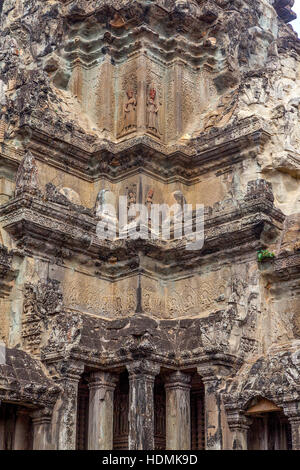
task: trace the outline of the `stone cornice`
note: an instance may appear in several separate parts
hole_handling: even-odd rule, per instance
[[[136,11],[137,19],[141,14],[141,6],[150,6],[141,1],[123,0],[100,0],[92,2],[88,6],[86,0],[60,0],[62,4],[62,12],[66,18],[74,18],[77,14],[77,19],[92,16],[104,10],[106,14],[109,9],[111,12],[116,11],[126,14],[128,10],[132,16]],[[210,23],[216,20],[219,12],[222,10],[222,4],[211,0],[207,0],[198,11],[191,9],[185,11],[186,20],[190,26],[192,21],[199,20],[205,21]],[[273,0],[273,6],[277,12],[278,16],[285,22],[290,22],[298,16],[291,10],[294,4],[294,0]],[[151,14],[159,16],[178,12],[178,8],[175,1],[171,2],[167,2],[163,0],[157,0],[152,2],[151,9]],[[182,20],[182,15],[177,16]],[[73,11],[76,5],[77,11]],[[176,21],[176,14],[173,19]],[[196,26],[199,23],[196,21]]]
[[[46,376],[40,361],[34,359],[22,350],[6,348],[6,365],[0,365],[0,400],[15,403],[20,402],[29,406],[43,406],[52,409],[56,401],[61,388],[53,381]]]
[[[101,177],[105,177],[113,181],[118,181],[127,177],[138,171],[147,173],[166,182],[179,178],[186,183],[193,183],[197,177],[210,171],[225,167],[241,160],[252,150],[259,151],[270,137],[268,125],[265,121],[254,117],[244,119],[237,124],[229,126],[224,129],[215,129],[207,133],[194,138],[184,144],[165,145],[149,135],[137,136],[126,140],[115,142],[103,139],[99,141],[95,137],[72,133],[72,145],[67,137],[69,131],[56,129],[54,123],[48,122],[39,115],[23,127],[31,136],[28,147],[37,159],[92,181],[96,181]]]
[[[158,375],[160,367],[171,372],[178,368],[183,373],[187,373],[191,370],[199,367],[208,366],[220,368],[226,368],[227,371],[224,377],[234,376],[243,363],[243,359],[233,355],[220,352],[212,353],[208,355],[203,352],[189,360],[168,357],[164,354],[157,354],[153,353],[148,357],[135,358],[129,353],[122,357],[115,355],[111,356],[101,355],[101,357],[96,357],[91,350],[85,350],[79,346],[74,346],[70,352],[69,359],[83,364],[87,367],[100,370],[104,372],[118,373],[122,369],[128,366],[134,375],[143,374]],[[48,367],[55,366],[64,360],[64,353],[48,353],[45,351],[42,355],[42,360]],[[149,364],[149,369],[146,368]]]
[[[240,356],[231,353],[227,337],[220,341],[212,336],[209,341],[202,342],[206,332],[214,330],[219,338],[222,334],[225,324],[228,331],[228,320],[232,328],[234,318],[229,318],[225,311],[210,314],[204,318],[162,321],[157,322],[143,314],[143,321],[135,315],[119,320],[113,321],[105,320],[96,317],[90,318],[84,314],[77,314],[80,325],[80,338],[77,344],[68,349],[68,358],[96,369],[107,370],[112,367],[113,371],[123,367],[130,362],[152,361],[168,369],[190,370],[199,367],[202,371],[200,375],[228,375],[228,371],[238,369],[244,361],[242,350]],[[64,345],[49,343],[42,348],[41,357],[48,364],[62,362],[65,354]],[[60,323],[66,322],[64,328],[68,329],[67,313],[61,315]],[[133,334],[139,324],[139,339]],[[190,341],[193,335],[195,340]]]
[[[79,206],[77,210],[25,193],[3,205],[0,209],[1,222],[3,226],[12,236],[18,240],[18,244],[26,251],[44,254],[46,242],[49,256],[57,255],[58,251],[62,252],[62,257],[78,253],[85,253],[96,260],[100,259],[103,273],[111,277],[123,275],[133,270],[133,261],[137,270],[140,266],[139,257],[141,253],[160,260],[162,273],[164,262],[169,275],[172,258],[174,270],[182,261],[190,270],[192,265],[199,262],[199,255],[204,256],[227,249],[241,247],[245,250],[248,245],[253,249],[253,241],[261,245],[260,238],[261,233],[266,226],[275,231],[281,230],[284,215],[273,207],[273,202],[269,200],[264,192],[248,193],[244,201],[236,204],[231,200],[221,202],[214,207],[205,209],[205,235],[204,246],[199,250],[186,250],[186,239],[168,241],[151,239],[145,240],[124,239],[106,240],[99,239],[96,235],[97,219],[87,215],[88,210]],[[112,265],[109,261],[112,255],[118,259],[117,265]],[[126,259],[130,262],[130,266],[125,264]]]
[[[181,8],[178,1],[154,0],[150,3],[139,0],[97,0],[93,2],[87,2],[84,0],[60,0],[63,5],[62,12],[66,19],[75,20],[88,18],[94,15],[98,17],[112,15],[116,11],[132,21],[138,25],[142,20],[146,21],[150,18],[160,20],[164,19],[168,20],[171,25],[192,28],[192,32],[196,32],[198,27],[206,23],[210,24],[216,20],[221,9],[214,0],[206,0],[205,4],[200,7],[196,2],[190,2],[189,8]],[[144,15],[146,11],[149,15]]]
[[[206,41],[201,35],[198,41],[189,41],[183,36],[174,35],[169,37],[161,36],[151,28],[145,25],[141,25],[134,28],[134,35],[132,30],[124,36],[119,36],[108,30],[105,34],[105,42],[109,47],[109,53],[115,63],[122,63],[128,57],[132,58],[142,53],[146,49],[149,56],[160,63],[166,68],[173,66],[175,61],[180,61],[195,71],[200,67],[209,67],[210,71],[217,70],[223,66],[216,60],[218,48]],[[70,69],[76,66],[80,63],[86,69],[95,67],[98,63],[99,58],[103,57],[103,32],[100,30],[98,38],[91,41],[85,41],[84,38],[76,37],[77,41],[68,41],[64,51],[64,57],[68,60]],[[211,57],[215,57],[214,66],[209,66],[205,60],[212,62]],[[143,49],[140,49],[141,41],[143,37]]]
[[[274,282],[290,281],[294,279],[298,279],[300,274],[300,253],[297,251],[289,253],[291,252],[283,253],[279,254],[275,259],[268,262],[262,263],[260,267],[261,272],[267,277]]]

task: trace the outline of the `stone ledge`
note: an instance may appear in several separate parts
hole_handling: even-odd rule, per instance
[[[137,259],[139,251],[160,261],[168,267],[171,259],[185,263],[189,262],[189,268],[194,260],[197,264],[199,253],[203,257],[223,250],[241,247],[245,248],[256,242],[261,245],[260,239],[264,226],[275,232],[281,231],[284,216],[280,211],[274,208],[272,200],[268,199],[267,189],[262,193],[259,185],[254,190],[251,186],[244,200],[237,206],[232,199],[217,204],[212,208],[205,208],[205,244],[198,250],[185,250],[187,240],[160,240],[126,239],[104,240],[97,238],[96,231],[97,219],[92,217],[86,209],[72,204],[68,206],[24,193],[1,207],[0,214],[2,225],[18,242],[18,246],[30,252],[46,251],[44,244],[46,239],[49,255],[57,254],[57,249],[62,250],[62,256],[69,257],[77,253],[84,253],[96,260],[101,260],[102,270],[113,277],[117,266],[120,274],[121,264],[125,274],[130,266],[124,266],[124,261]],[[110,264],[111,255],[117,257],[117,264]],[[131,261],[130,272],[133,270]]]
[[[22,350],[6,348],[6,363],[0,366],[0,400],[10,402],[20,402],[23,404],[53,408],[58,396],[60,389],[55,383],[46,376],[40,363]]]
[[[180,177],[188,182],[198,176],[214,168],[221,168],[233,162],[234,157],[238,162],[246,157],[242,153],[263,146],[270,137],[268,125],[264,120],[252,117],[241,120],[238,124],[228,126],[224,129],[215,128],[192,139],[185,144],[166,145],[147,135],[133,137],[128,140],[115,142],[105,139],[88,142],[88,136],[81,134],[80,139],[72,135],[73,144],[66,140],[67,131],[61,131],[55,128],[55,123],[47,123],[44,116],[40,116],[36,120],[31,120],[27,126],[30,131],[31,138],[28,148],[32,150],[36,159],[46,161],[65,170],[65,164],[72,168],[71,172],[79,172],[91,181],[96,181],[102,176],[106,176],[112,179],[120,180],[140,169],[157,177],[169,183],[171,178]],[[170,159],[173,164],[170,169]]]

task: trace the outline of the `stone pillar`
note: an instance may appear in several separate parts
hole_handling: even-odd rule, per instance
[[[129,374],[129,450],[154,450],[154,400],[153,393],[155,376],[159,374],[160,368],[158,365],[146,360],[142,360],[131,363],[127,367]]]
[[[16,422],[15,426],[14,439],[13,450],[30,450],[30,438],[29,440],[30,432],[30,419],[29,410],[23,409],[19,409],[17,412]]]
[[[174,102],[175,106],[175,111],[174,115],[176,128],[175,127],[177,139],[182,137],[183,123],[183,118],[182,113],[183,107],[182,103],[183,99],[182,86],[183,88],[183,64],[179,61],[175,66],[174,72],[175,84],[175,98]]]
[[[146,66],[146,55],[144,50],[140,55],[138,59],[137,78],[137,129],[139,133],[145,132],[146,128],[146,118],[147,98],[147,94],[146,73],[147,75]]]
[[[226,407],[229,428],[232,434],[232,450],[248,450],[248,433],[252,420],[248,417],[243,414],[238,410],[234,409],[230,409]]]
[[[37,410],[32,413],[33,435],[33,450],[47,450],[51,449],[50,437],[51,427],[51,414],[46,410]]]
[[[62,389],[62,392],[58,400],[54,409],[52,422],[53,424],[53,433],[52,438],[54,443],[57,443],[57,450],[76,450],[77,415],[78,395],[78,385],[82,374],[84,370],[84,365],[80,363],[69,361],[71,362],[65,362],[56,365],[60,378],[58,382]]]
[[[289,421],[291,427],[292,443],[292,449],[295,450],[300,450],[300,415],[298,416],[291,417],[290,416]]]
[[[223,444],[221,422],[221,402],[220,391],[221,379],[218,373],[218,368],[213,367],[200,367],[197,368],[198,372],[201,377],[204,384],[205,392],[205,446],[206,450],[222,450]]]
[[[292,447],[293,450],[300,450],[300,401],[296,401],[288,403],[287,403],[283,405],[284,412],[287,417],[288,417],[289,423],[291,427]]]
[[[106,372],[100,371],[98,372],[94,372],[90,375],[89,386],[90,391],[89,402],[89,419],[88,450],[113,450],[113,425],[114,403],[114,391],[118,378],[118,377]]]
[[[168,376],[165,386],[166,392],[166,450],[191,450],[191,418],[190,401],[191,377],[179,371],[176,371]]]
[[[108,139],[109,137],[109,133],[114,136],[114,118],[113,120],[114,113],[112,109],[112,89],[113,83],[112,69],[113,67],[111,63],[110,56],[107,54],[104,59],[102,66],[102,73],[103,73],[102,77],[106,79],[106,84],[103,97],[104,101],[104,105],[101,111],[100,120],[100,125]]]

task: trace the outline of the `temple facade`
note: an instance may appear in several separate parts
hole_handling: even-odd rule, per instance
[[[292,0],[0,0],[1,23],[0,49],[0,449],[5,450],[191,450],[255,450],[300,449],[300,123],[300,41],[289,23],[295,18]],[[198,204],[203,207],[203,222],[191,235],[179,230],[182,221],[175,210],[160,221],[160,228],[169,223],[171,234],[169,239],[154,231],[153,208],[158,206],[183,208],[192,205],[191,227],[195,225]],[[120,226],[120,198],[126,199],[128,222]],[[204,241],[190,249],[191,238],[202,230]],[[143,205],[145,218],[133,210]],[[99,236],[104,223],[106,236]]]

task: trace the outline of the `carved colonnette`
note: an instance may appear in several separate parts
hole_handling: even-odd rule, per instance
[[[90,375],[89,386],[90,390],[89,407],[89,419],[88,448],[94,450],[108,450],[113,448],[113,425],[114,403],[114,391],[118,378],[111,374],[103,372],[95,372]]]
[[[76,449],[76,429],[77,417],[78,395],[78,384],[84,370],[84,365],[79,361],[70,361],[67,362],[58,360],[49,364],[50,372],[62,389],[60,396],[56,403],[53,413],[51,424],[51,440],[54,444],[57,450],[61,450],[65,449],[74,450]]]
[[[166,449],[169,450],[189,450],[191,447],[191,435],[190,431],[191,427],[190,394],[191,384],[190,386],[191,377],[178,371],[169,375],[165,384],[166,394]]]
[[[134,362],[126,366],[129,373],[129,440],[128,444],[130,450],[141,450],[145,449],[150,450],[154,450],[154,397],[153,392],[155,375],[159,373],[159,366],[143,359],[142,361]]]

